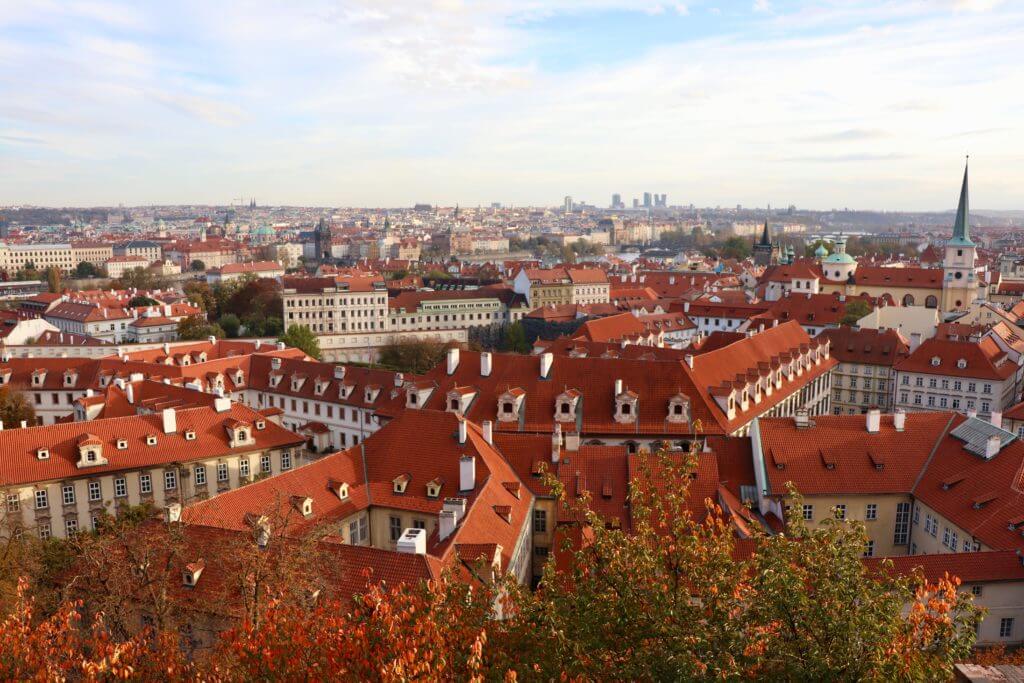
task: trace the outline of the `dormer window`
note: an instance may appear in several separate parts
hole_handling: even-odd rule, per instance
[[[440,495],[441,489],[443,485],[443,480],[439,478],[436,478],[426,484],[426,491],[428,498],[438,498]]]
[[[397,494],[404,494],[408,484],[411,480],[411,475],[407,474],[403,474],[393,480],[393,491]]]
[[[235,374],[234,381],[236,385],[244,385],[244,373],[240,371]]]
[[[237,437],[238,441],[243,442],[248,441],[249,435],[247,430],[243,429],[239,429],[237,432]]]
[[[331,482],[331,489],[333,490],[340,500],[347,500],[349,497],[349,484],[346,482]]]
[[[37,459],[42,460],[50,459],[50,451],[46,448],[38,448],[37,451]]]
[[[364,393],[364,401],[367,403],[373,403],[377,397],[379,393],[379,387],[373,386],[366,386]]]
[[[183,585],[191,588],[195,587],[205,567],[205,564],[203,560],[197,560],[199,561],[187,565],[183,571]]]
[[[194,430],[186,430],[184,434],[187,441],[192,441],[196,439],[196,434]]]
[[[450,409],[453,411],[458,411],[459,409],[459,401],[457,398],[453,398],[450,402]]]
[[[260,431],[264,430],[266,426],[266,422],[263,420],[257,420],[255,424],[256,429]]]
[[[116,443],[117,450],[126,450],[128,447],[128,441],[125,439],[118,439]]]
[[[931,365],[936,367],[940,365],[941,361],[940,357],[936,356],[935,356],[931,358]]]
[[[146,441],[147,445],[151,446],[155,446],[157,443],[157,439],[156,435],[150,435],[146,436]]]
[[[519,415],[522,409],[523,402],[525,398],[525,392],[519,388],[514,388],[506,391],[498,397],[498,411],[497,416],[499,421],[504,422],[513,422],[519,419]]]
[[[638,398],[637,394],[631,391],[624,391],[616,397],[615,421],[622,423],[632,423],[636,421],[636,417],[638,413]]]
[[[967,361],[962,358],[957,360],[957,366],[959,369],[963,369],[967,367]]]
[[[280,383],[282,376],[273,373],[270,377],[270,384],[272,388],[276,388]]]
[[[506,401],[502,403],[502,414],[510,415],[514,413],[514,404],[510,401]]]
[[[308,496],[292,496],[292,502],[295,508],[306,518],[312,516],[313,510],[313,499]]]
[[[32,376],[32,386],[42,386],[45,381],[46,372],[35,371]]]
[[[75,373],[69,372],[64,374],[64,387],[73,387],[75,384],[77,376]]]
[[[682,394],[678,394],[670,399],[668,419],[670,423],[688,423],[690,420],[690,402],[688,397]]]

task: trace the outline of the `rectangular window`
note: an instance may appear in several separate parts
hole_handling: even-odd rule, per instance
[[[226,463],[217,463],[217,482],[224,482],[228,481],[228,468]]]
[[[35,490],[35,509],[43,509],[48,507],[48,494],[46,489]]]
[[[241,477],[247,477],[250,475],[250,471],[249,460],[244,458],[239,461],[239,468]]]
[[[535,509],[533,514],[534,528],[534,533],[547,533],[547,518],[546,511],[541,509]]]
[[[806,504],[806,503],[802,505],[802,514],[803,520],[808,521],[813,521],[813,504]]]
[[[8,494],[7,497],[7,504],[6,502],[8,512],[16,512],[20,511],[20,498],[18,494]]]
[[[74,505],[76,501],[74,485],[64,485],[62,488],[62,500],[64,505]]]
[[[204,465],[199,465],[194,468],[195,484],[198,485],[206,485],[206,469]]]
[[[983,587],[980,585],[975,585],[971,587],[971,592],[973,596],[978,597],[982,595],[983,591]]]
[[[281,452],[281,470],[283,471],[291,469],[292,463],[292,457],[291,452],[286,450]]]
[[[122,477],[123,478],[116,478],[114,482],[114,493],[115,497],[123,497],[127,496],[127,486],[126,479]]]
[[[48,540],[51,536],[51,527],[49,523],[41,523],[38,527],[38,535],[41,540]]]
[[[1010,617],[1005,617],[1000,620],[999,635],[1000,638],[1009,638],[1013,636],[1014,622],[1014,618]]]
[[[421,519],[413,519],[413,528],[418,529],[426,529],[426,524],[425,520]]]
[[[949,527],[944,527],[943,538],[942,542],[944,546],[948,547],[950,539],[950,531]]]
[[[102,494],[100,482],[93,481],[88,483],[88,491],[89,501],[98,501],[102,499]]]
[[[863,555],[865,557],[872,557],[874,554],[874,541],[872,540],[867,541]]]
[[[70,537],[77,533],[78,529],[78,522],[77,518],[70,518],[65,520],[65,528],[66,536]]]
[[[837,504],[834,509],[835,517],[840,520],[846,519],[846,504]]]
[[[957,532],[951,530],[951,539],[949,547],[955,552],[957,551],[959,541]]]
[[[894,545],[906,545],[909,540],[910,512],[911,503],[907,502],[902,502],[897,504],[894,528]]]
[[[152,492],[152,480],[150,474],[141,474],[140,477],[140,491],[144,494],[148,494]]]
[[[865,519],[870,521],[871,520],[877,520],[877,504],[871,504],[867,504],[866,508]]]
[[[392,542],[397,542],[402,533],[402,525],[400,517],[391,516],[389,519],[389,526],[390,538]]]
[[[176,475],[176,471],[172,470],[169,470],[164,472],[164,490],[167,491],[176,489],[177,480]]]
[[[914,525],[919,525],[920,519],[920,508],[915,508],[914,511],[913,515],[913,519]]]
[[[261,473],[271,473],[271,459],[269,454],[265,454],[260,457],[261,469]]]

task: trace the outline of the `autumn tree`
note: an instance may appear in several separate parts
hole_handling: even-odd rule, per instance
[[[164,289],[168,287],[168,281],[164,278],[155,274],[152,270],[142,267],[137,267],[125,271],[118,279],[114,280],[110,283],[111,288],[118,289],[135,289],[139,290],[160,289]]]
[[[48,287],[48,292],[58,294],[61,292],[62,282],[61,272],[59,268],[52,266],[46,269],[46,279]]]
[[[380,348],[379,355],[379,362],[385,366],[403,372],[422,374],[430,370],[443,360],[447,348],[444,343],[425,339],[402,339],[388,344]]]
[[[177,334],[179,339],[184,340],[204,340],[211,336],[218,338],[222,338],[226,335],[224,331],[218,324],[210,323],[202,317],[198,315],[192,315],[179,320],[177,327]]]
[[[29,425],[35,425],[36,419],[34,407],[22,392],[13,389],[6,385],[0,388],[0,418],[5,428],[17,428],[23,421]]]
[[[182,288],[183,292],[188,298],[193,303],[209,315],[216,316],[217,312],[216,308],[217,304],[216,299],[210,286],[205,280],[192,280],[185,283]]]
[[[309,356],[318,360],[322,357],[318,338],[308,327],[297,325],[290,325],[278,341],[283,342],[286,346],[300,349]]]

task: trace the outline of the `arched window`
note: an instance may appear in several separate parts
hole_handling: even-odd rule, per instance
[[[937,297],[933,295],[926,296],[925,305],[928,308],[937,308],[938,304]]]
[[[906,294],[903,298],[902,303],[903,306],[911,306],[915,305],[915,300],[914,296],[910,294]]]

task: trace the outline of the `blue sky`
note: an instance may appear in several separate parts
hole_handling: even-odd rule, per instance
[[[932,0],[665,2],[654,0],[256,0],[248,3],[91,0],[0,0],[0,204],[88,205],[162,203],[226,203],[242,195],[265,203],[401,206],[417,202],[557,205],[565,194],[604,205],[615,191],[628,199],[646,190],[667,193],[672,202],[718,205],[947,209],[955,204],[963,154],[972,155],[972,204],[990,209],[1023,208],[1024,17],[1020,3],[991,0]]]

